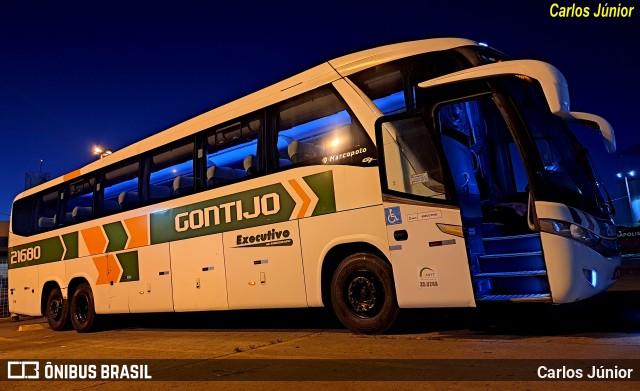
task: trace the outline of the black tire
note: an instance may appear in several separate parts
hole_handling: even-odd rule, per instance
[[[91,331],[96,316],[92,291],[88,283],[82,283],[77,287],[72,296],[70,308],[70,314],[71,322],[75,330],[79,333],[85,333]]]
[[[332,306],[337,317],[344,326],[355,333],[370,334],[381,334],[388,330],[394,323],[398,315],[399,309],[396,297],[391,266],[376,255],[365,253],[356,253],[344,259],[338,266],[333,275],[331,289]]]
[[[45,316],[47,319],[50,329],[54,331],[61,331],[67,329],[69,324],[69,301],[64,299],[60,288],[56,286],[55,288],[51,290],[48,296],[45,311]]]

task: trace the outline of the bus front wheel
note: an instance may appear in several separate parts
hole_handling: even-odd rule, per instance
[[[45,316],[47,319],[50,329],[54,331],[59,331],[64,330],[67,328],[69,316],[69,305],[68,301],[64,299],[60,288],[56,286],[55,288],[51,290],[48,296],[45,311]]]
[[[82,333],[89,332],[93,325],[96,316],[95,311],[93,295],[90,286],[86,283],[81,283],[74,292],[71,301],[70,309],[71,311],[71,321],[74,328],[77,332]]]
[[[343,325],[353,332],[367,334],[381,334],[388,330],[396,320],[399,310],[396,297],[391,266],[386,262],[377,256],[369,253],[359,253],[348,256],[340,263],[333,275],[331,290],[332,305],[336,315]]]

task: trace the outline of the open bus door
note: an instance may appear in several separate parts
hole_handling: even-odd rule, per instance
[[[464,307],[475,306],[466,247],[463,235],[460,210],[455,204],[455,199],[448,184],[449,171],[443,158],[442,149],[429,131],[423,113],[409,113],[383,117],[376,122],[377,143],[381,160],[381,179],[384,196],[384,210],[398,301],[404,307]]]

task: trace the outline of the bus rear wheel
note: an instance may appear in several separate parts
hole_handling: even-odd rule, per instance
[[[70,307],[72,324],[75,330],[80,333],[85,333],[91,331],[96,316],[92,291],[88,283],[81,283],[73,293]]]
[[[47,319],[50,329],[54,331],[59,331],[64,330],[68,327],[69,313],[69,305],[68,301],[64,299],[60,288],[56,286],[55,288],[51,290],[48,296],[45,311],[45,316]]]
[[[369,253],[356,253],[344,259],[338,266],[333,275],[331,290],[332,305],[336,315],[343,325],[353,332],[367,334],[381,334],[388,330],[394,323],[398,315],[399,309],[395,293],[392,270],[389,264],[377,256]]]

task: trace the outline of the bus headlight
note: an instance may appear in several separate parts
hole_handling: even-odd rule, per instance
[[[563,221],[551,219],[540,219],[540,226],[542,231],[570,238],[578,241],[591,247],[594,247],[600,240],[599,236],[587,229],[575,224]]]

